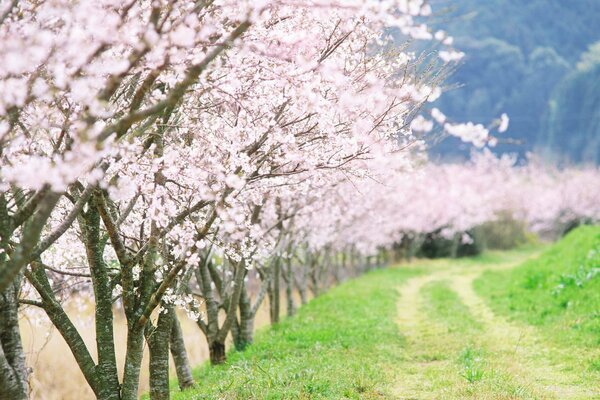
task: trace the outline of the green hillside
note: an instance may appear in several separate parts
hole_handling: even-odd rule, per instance
[[[515,151],[522,154],[531,150],[540,150],[557,158],[578,161],[599,161],[600,141],[589,139],[600,136],[600,129],[596,114],[599,109],[598,91],[594,86],[598,80],[598,57],[587,57],[587,67],[584,72],[580,67],[584,55],[592,45],[600,40],[600,31],[597,27],[600,19],[600,2],[593,0],[535,0],[529,1],[505,0],[460,0],[456,1],[438,0],[433,2],[439,24],[455,36],[457,46],[467,54],[464,60],[450,80],[448,87],[457,87],[442,97],[440,106],[454,119],[487,123],[504,111],[511,116],[511,128],[503,137],[506,141],[498,147],[498,151]],[[454,154],[457,148],[468,149],[453,139],[447,139],[433,150],[440,154]]]
[[[540,256],[525,263],[515,269],[504,271],[486,272],[475,284],[477,291],[483,296],[488,298],[494,311],[514,319],[534,325],[551,334],[552,338],[564,344],[595,348],[600,344],[600,227],[583,226],[571,232],[562,240],[551,247]],[[600,371],[600,359],[592,362]]]

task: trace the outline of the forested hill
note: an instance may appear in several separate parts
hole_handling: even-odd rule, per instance
[[[497,150],[524,153],[534,149],[563,160],[600,162],[600,0],[432,0],[439,24],[455,37],[457,46],[468,55],[450,79],[450,86],[455,87],[442,97],[440,107],[453,119],[486,123],[506,111],[511,118],[511,128],[502,137],[520,142],[500,145]],[[448,138],[433,148],[434,154],[455,155],[458,148],[466,149],[454,139]]]

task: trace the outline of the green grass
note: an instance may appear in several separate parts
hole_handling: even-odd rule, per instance
[[[297,316],[285,320],[274,328],[259,331],[255,339],[255,344],[243,352],[229,352],[227,364],[219,367],[201,366],[195,373],[199,388],[189,391],[172,393],[175,399],[386,399],[391,372],[402,361],[405,344],[396,324],[398,286],[407,279],[419,273],[416,269],[392,268],[373,272],[335,288],[301,308]]]
[[[475,281],[475,287],[479,294],[488,299],[490,305],[494,311],[515,320],[524,322],[536,326],[559,344],[597,348],[600,343],[600,227],[584,226],[571,232],[564,238],[543,252],[539,257],[528,261],[514,269],[502,271],[488,271]],[[590,360],[590,369],[600,369],[600,360]]]
[[[426,285],[420,290],[425,302],[423,308],[430,321],[436,321],[437,326],[444,326],[447,330],[445,350],[451,353],[457,352],[458,348],[453,348],[466,342],[470,343],[461,350],[456,360],[459,375],[471,384],[481,381],[485,374],[484,368],[485,364],[483,350],[473,345],[473,336],[481,333],[483,327],[481,323],[473,317],[469,309],[461,300],[455,291],[451,289],[447,281],[434,281]],[[449,335],[455,336],[452,343]]]
[[[467,307],[459,298],[455,291],[449,288],[447,282],[440,281],[436,281],[428,284],[422,288],[422,293],[426,301],[425,306],[425,310],[431,319],[438,322],[446,325],[449,333],[457,332],[458,333],[467,333],[473,331],[479,331],[482,327],[479,321],[474,318]]]
[[[375,271],[337,287],[301,308],[298,315],[274,327],[260,330],[256,335],[255,344],[243,352],[229,352],[227,365],[215,367],[205,364],[194,371],[199,388],[181,393],[173,386],[173,399],[356,399],[429,398],[452,399],[513,399],[564,398],[563,394],[573,394],[574,399],[597,398],[596,384],[600,375],[600,353],[598,347],[599,276],[595,273],[600,257],[600,228],[587,227],[579,229],[554,246],[542,248],[537,246],[506,252],[488,252],[478,257],[456,260],[419,260],[408,266]],[[473,291],[473,279],[478,295]]]
[[[460,352],[456,360],[459,370],[458,374],[471,384],[481,381],[485,374],[485,362],[483,350],[473,344],[473,336],[481,333],[483,327],[480,321],[475,319],[467,306],[463,303],[454,290],[449,287],[448,282],[442,281],[434,281],[423,287],[421,291],[425,302],[424,309],[430,320],[446,327],[448,333],[461,337],[456,343],[470,342]],[[451,346],[446,346],[447,350],[451,350]]]
[[[462,366],[463,370],[461,376],[467,380],[470,384],[484,380],[483,379],[485,374],[484,365],[485,367],[484,358],[484,352],[480,349],[469,345],[464,348],[458,358],[458,363]]]

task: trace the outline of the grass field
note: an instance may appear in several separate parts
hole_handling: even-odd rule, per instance
[[[600,243],[600,228],[586,227],[577,230],[555,246],[523,249],[509,252],[491,252],[475,258],[456,260],[418,261],[409,265],[375,271],[355,280],[348,282],[313,300],[293,318],[285,320],[273,329],[263,329],[257,334],[256,343],[244,352],[230,352],[227,365],[215,368],[205,365],[195,371],[199,388],[181,393],[174,387],[173,398],[181,399],[600,399],[600,383],[598,321],[600,290],[595,249]]]
[[[287,319],[274,329],[259,331],[254,345],[244,352],[230,352],[228,364],[217,368],[206,366],[196,371],[199,389],[175,394],[174,399],[386,399],[391,385],[393,367],[402,362],[404,341],[395,322],[397,289],[403,282],[419,273],[417,269],[376,270],[359,279],[344,284],[313,300],[299,311],[298,315],[291,319]]]
[[[549,339],[560,345],[573,346],[589,350],[591,356],[578,360],[593,370],[600,372],[600,360],[596,351],[600,346],[600,227],[584,226],[573,231],[562,240],[551,247],[539,257],[528,261],[516,268],[505,271],[488,271],[475,281],[476,291],[488,299],[490,305],[494,311],[511,319],[533,325]]]

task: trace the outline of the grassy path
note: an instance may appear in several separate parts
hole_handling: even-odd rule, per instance
[[[574,350],[559,348],[537,333],[533,327],[508,321],[504,318],[493,313],[483,300],[473,289],[473,281],[484,271],[510,268],[525,258],[528,254],[518,254],[500,261],[477,264],[475,260],[430,262],[420,268],[425,269],[427,274],[413,278],[399,288],[398,319],[399,330],[407,337],[406,359],[404,365],[399,369],[392,395],[399,399],[587,399],[600,398],[600,385],[575,366],[561,364],[561,360],[574,359],[560,355]]]
[[[537,251],[528,250],[485,254],[476,258],[456,260],[422,260],[409,265],[377,270],[343,284],[312,300],[294,318],[288,318],[274,328],[260,330],[253,345],[243,352],[230,351],[227,364],[216,368],[205,364],[194,371],[199,386],[193,390],[179,393],[173,381],[173,400],[324,399],[384,400],[541,399],[600,399],[600,348],[594,340],[596,319],[600,317],[599,298],[593,285],[598,282],[588,275],[582,286],[566,287],[559,297],[547,297],[561,275],[556,266],[568,259],[560,252],[550,259],[546,248],[540,258]],[[540,319],[539,304],[545,307],[551,301],[557,303],[548,315],[554,318],[535,324]],[[548,271],[545,286],[529,284],[540,281],[541,262]],[[597,259],[588,258],[584,266],[592,271]],[[574,247],[572,239],[557,250]],[[563,304],[570,314],[558,313]],[[585,249],[576,251],[587,258]],[[581,270],[579,260],[573,268]]]

